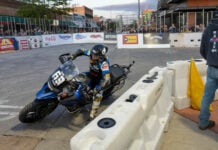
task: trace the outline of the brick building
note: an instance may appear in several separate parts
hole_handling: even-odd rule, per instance
[[[2,15],[15,16],[16,14],[16,12],[19,6],[21,6],[21,2],[14,0],[0,0],[0,15]]]
[[[178,29],[178,31],[198,31],[199,29],[203,30],[205,26],[207,26],[209,21],[213,18],[213,14],[215,9],[218,4],[218,0],[159,0],[158,5],[159,18],[160,20],[161,25],[171,26],[171,24],[175,24],[175,25]]]
[[[85,6],[74,6],[76,7],[72,7],[72,9],[70,13],[74,14],[78,14],[84,16],[88,19],[93,19],[93,10]]]

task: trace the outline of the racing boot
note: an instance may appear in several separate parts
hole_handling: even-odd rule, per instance
[[[90,118],[93,119],[96,117],[97,111],[100,105],[101,101],[103,97],[101,94],[97,94],[94,100],[93,99],[92,109],[90,113]]]

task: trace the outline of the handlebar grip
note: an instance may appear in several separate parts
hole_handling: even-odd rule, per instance
[[[61,55],[60,54],[59,59],[62,64],[71,59],[71,57],[70,53],[66,53]]]

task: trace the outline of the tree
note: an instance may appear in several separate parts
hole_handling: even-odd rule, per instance
[[[17,15],[24,17],[37,18],[44,18],[45,16],[48,18],[56,18],[57,15],[65,15],[69,9],[68,7],[67,9],[68,0],[22,0],[23,4],[18,10],[17,13]]]

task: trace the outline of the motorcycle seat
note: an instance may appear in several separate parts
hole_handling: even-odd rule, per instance
[[[111,82],[113,83],[117,81],[119,79],[125,75],[125,72],[124,67],[123,69],[120,65],[116,64],[112,64],[114,65],[110,66]]]

